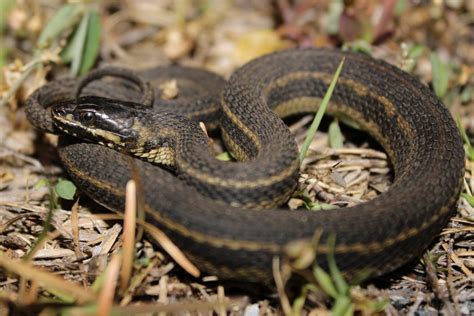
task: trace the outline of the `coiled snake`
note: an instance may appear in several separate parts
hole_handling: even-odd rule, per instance
[[[288,257],[291,246],[297,242],[312,241],[316,231],[321,233],[317,251],[318,265],[326,266],[325,253],[333,250],[338,268],[349,274],[368,268],[374,276],[389,272],[419,255],[446,224],[455,209],[461,186],[464,167],[464,153],[461,140],[450,113],[428,88],[408,74],[386,63],[361,54],[321,49],[291,49],[261,57],[243,66],[234,73],[227,84],[214,75],[194,70],[176,67],[151,70],[141,75],[148,79],[171,76],[185,83],[197,78],[196,98],[184,95],[184,102],[204,107],[197,110],[186,105],[187,114],[178,115],[156,110],[156,105],[165,101],[155,100],[155,107],[148,108],[116,100],[144,101],[140,91],[126,82],[107,83],[95,81],[83,89],[83,94],[112,98],[87,97],[73,100],[76,83],[73,79],[51,83],[37,90],[28,100],[27,113],[32,123],[41,129],[57,133],[59,128],[131,152],[144,159],[174,165],[178,173],[188,184],[184,183],[168,172],[136,158],[134,165],[143,183],[144,207],[148,220],[163,230],[201,269],[221,277],[268,283],[272,276],[272,257],[277,256]],[[368,202],[353,207],[317,212],[269,209],[284,202],[295,188],[299,166],[297,147],[288,129],[278,117],[316,110],[340,61],[344,56],[345,64],[328,109],[329,115],[347,115],[376,139],[389,155],[395,174],[394,183],[387,192]],[[121,211],[124,205],[124,186],[133,173],[125,155],[103,146],[84,142],[63,143],[58,149],[61,160],[74,182],[90,197],[111,209]],[[227,147],[240,162],[218,162],[208,149],[208,143],[196,123],[189,123],[182,115],[203,120],[212,125],[216,118]],[[328,236],[335,236],[336,243],[333,249],[326,247]],[[49,105],[55,105],[56,126],[52,120]],[[217,94],[204,89],[222,89],[222,98]],[[146,83],[138,86],[146,91]]]

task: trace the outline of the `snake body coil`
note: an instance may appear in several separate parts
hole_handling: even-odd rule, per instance
[[[321,234],[317,251],[318,265],[326,266],[325,255],[330,249],[325,245],[329,236],[334,235],[336,242],[333,250],[338,268],[350,274],[369,268],[373,276],[389,272],[419,255],[446,224],[454,210],[461,187],[464,164],[464,154],[460,137],[450,114],[441,102],[423,85],[411,76],[388,64],[359,54],[317,49],[295,49],[276,53],[259,58],[238,69],[231,77],[222,94],[220,128],[228,149],[242,162],[232,163],[216,162],[203,153],[202,146],[194,137],[185,138],[187,153],[182,153],[180,164],[185,178],[198,189],[178,181],[169,173],[140,160],[134,162],[144,187],[144,206],[148,220],[163,230],[200,268],[221,277],[268,283],[272,276],[272,257],[277,256],[289,257],[296,242],[311,244],[317,231]],[[284,201],[294,188],[299,167],[297,149],[289,131],[276,114],[283,116],[316,110],[340,61],[344,56],[345,64],[328,109],[329,114],[349,116],[383,146],[393,163],[395,175],[394,183],[387,192],[368,202],[353,207],[321,212],[293,211],[285,209],[252,210],[247,207],[271,207]],[[59,148],[60,156],[68,172],[81,189],[98,202],[114,210],[121,211],[124,205],[124,186],[133,173],[126,157],[106,147],[88,143],[64,143]],[[51,119],[44,111],[44,107],[72,97],[72,83],[61,88],[42,88],[29,98],[28,112],[31,122],[43,129],[51,128]],[[85,88],[85,93],[120,98],[117,85],[98,83]],[[124,99],[139,100],[139,91],[124,94]],[[174,124],[168,124],[165,129],[172,133]]]

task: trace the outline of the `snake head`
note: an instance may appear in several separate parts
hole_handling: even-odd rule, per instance
[[[137,134],[133,127],[135,120],[137,104],[93,96],[86,96],[78,99],[77,102],[73,100],[61,102],[54,105],[51,110],[54,123],[58,129],[70,135],[93,142],[106,145],[112,148],[128,148],[136,142]]]

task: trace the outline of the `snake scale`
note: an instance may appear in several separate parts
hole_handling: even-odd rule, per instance
[[[104,113],[106,119],[118,115],[120,126],[128,128],[135,122],[148,134],[161,133],[154,146],[171,148],[171,160],[184,182],[169,172],[138,159],[131,165],[127,156],[105,146],[61,137],[59,155],[70,176],[81,190],[98,202],[115,211],[124,210],[124,185],[132,177],[133,169],[137,171],[143,184],[144,207],[148,221],[163,230],[202,270],[225,279],[269,283],[272,279],[272,261],[275,256],[294,259],[295,244],[313,244],[315,234],[319,233],[319,245],[316,250],[318,264],[327,268],[326,254],[333,251],[338,268],[349,276],[366,269],[374,276],[389,272],[420,255],[445,225],[455,210],[464,171],[464,153],[461,139],[450,113],[428,88],[410,75],[387,63],[358,53],[313,48],[287,50],[260,57],[239,68],[226,83],[217,76],[197,70],[179,67],[161,68],[146,71],[131,81],[140,83],[140,78],[158,82],[166,77],[178,77],[183,86],[190,85],[192,93],[178,97],[176,102],[188,104],[181,115],[169,114],[170,109],[157,110],[157,104],[168,103],[168,107],[178,107],[171,101],[161,101],[157,91],[154,105],[147,107],[122,102],[117,99],[144,103],[149,96],[143,96],[147,83],[133,85],[125,79],[112,82],[94,81],[82,88],[82,94],[110,98],[86,97],[71,101],[77,88],[77,81],[69,79],[49,83],[32,94],[28,100],[27,113],[31,122],[42,130],[58,133],[61,124],[54,125],[49,106],[63,103],[63,109],[56,114],[71,114],[82,106]],[[279,117],[316,110],[342,57],[345,63],[328,108],[328,114],[348,116],[378,141],[390,157],[394,170],[394,181],[389,190],[371,201],[351,207],[318,212],[296,211],[274,208],[286,200],[296,185],[299,166],[297,147],[291,134]],[[225,144],[239,162],[221,162],[211,157],[205,138],[193,130],[200,129],[195,122],[186,127],[184,116],[219,125]],[[335,247],[327,247],[329,236],[335,236]],[[126,107],[127,120],[115,108]],[[124,143],[126,138],[113,139],[108,133],[106,139]],[[153,124],[143,126],[153,117],[158,117]],[[94,131],[97,138],[105,134]],[[163,117],[172,117],[168,124]],[[156,161],[156,149],[151,160]],[[221,89],[222,93],[209,93]],[[148,149],[137,154],[149,153]]]

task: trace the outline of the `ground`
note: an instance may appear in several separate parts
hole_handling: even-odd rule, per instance
[[[105,314],[112,308],[115,313],[187,312],[199,310],[201,314],[217,313],[222,314],[270,315],[287,313],[317,315],[342,314],[324,284],[312,284],[302,295],[258,294],[218,284],[213,278],[193,279],[162,250],[144,237],[135,244],[135,261],[120,258],[117,251],[126,247],[127,233],[122,221],[80,194],[71,202],[61,198],[71,192],[55,152],[56,136],[40,134],[30,126],[24,114],[25,99],[31,92],[52,78],[83,73],[93,66],[111,64],[141,69],[161,64],[177,63],[207,68],[227,77],[242,64],[262,54],[293,46],[335,47],[366,52],[410,72],[430,87],[447,106],[463,132],[466,145],[466,170],[463,190],[457,213],[423,257],[391,275],[351,287],[345,295],[349,301],[347,314],[432,315],[442,312],[447,315],[468,315],[474,313],[473,275],[474,263],[474,152],[468,143],[474,138],[474,1],[455,0],[425,2],[402,0],[302,1],[223,1],[153,0],[79,1],[66,7],[62,1],[18,1],[0,0],[0,65],[2,69],[0,76],[0,224],[0,315],[32,312],[55,313],[67,311],[82,314],[87,312]],[[392,172],[385,153],[365,134],[326,118],[312,143],[301,173],[299,193],[288,202],[289,208],[306,207],[317,211],[364,202],[387,190],[391,182]],[[290,128],[301,147],[312,115],[290,122]],[[120,266],[132,265],[133,276],[130,280],[122,274],[117,286]],[[51,213],[50,208],[60,201],[62,206]],[[52,18],[61,9],[63,20]]]

